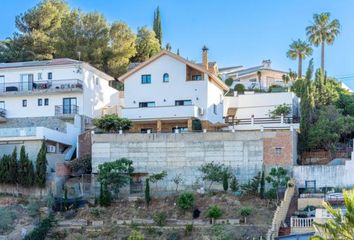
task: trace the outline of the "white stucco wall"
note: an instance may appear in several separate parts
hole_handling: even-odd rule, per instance
[[[217,122],[222,120],[222,116],[218,115],[218,118],[209,113],[213,112],[212,104],[220,104],[220,100],[219,93],[223,91],[207,80],[207,74],[204,74],[204,80],[200,81],[186,81],[186,65],[183,63],[165,54],[148,65],[134,73],[124,81],[125,89],[125,107],[126,109],[139,107],[139,102],[155,102],[156,107],[170,106],[174,106],[176,100],[191,100],[192,104],[204,109],[205,113],[200,119],[205,120],[209,120],[213,122]],[[151,84],[141,84],[141,76],[147,74],[151,74]],[[163,73],[169,73],[169,82],[163,82]],[[177,111],[173,108],[171,108],[171,112],[166,112],[166,115],[173,116],[173,111]],[[163,118],[166,116],[155,116],[158,118]],[[222,109],[219,105],[218,107]]]
[[[277,106],[285,103],[292,107],[294,113],[298,111],[298,99],[293,92],[282,92],[280,93],[264,93],[246,94],[235,96],[229,97],[225,97],[224,104],[224,114],[226,117],[228,108],[237,108],[236,117],[239,119],[250,118],[253,114],[255,118],[269,118],[269,111],[274,110]]]

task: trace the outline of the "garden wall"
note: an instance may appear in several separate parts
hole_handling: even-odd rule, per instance
[[[233,133],[227,132],[190,133],[176,134],[171,133],[149,134],[94,134],[92,137],[92,163],[93,173],[97,172],[98,165],[108,161],[112,161],[120,158],[125,157],[133,161],[136,172],[149,173],[154,173],[166,170],[168,175],[163,184],[168,190],[175,187],[172,179],[179,174],[184,178],[184,185],[193,185],[199,180],[201,175],[198,169],[201,165],[211,162],[221,163],[229,166],[236,175],[241,183],[245,182],[254,177],[262,168],[264,161],[264,141],[268,142],[273,138],[279,137],[278,132],[271,131],[267,132],[255,131],[242,131]],[[294,146],[285,141],[271,141],[271,144],[267,144],[266,158],[271,158],[275,156],[275,150],[277,146],[285,148],[277,158],[281,165],[292,165],[293,161],[291,153],[293,149],[285,149]],[[289,130],[287,141],[292,141],[292,135]],[[275,165],[277,162],[271,161],[269,165]],[[280,136],[284,139],[284,132]]]

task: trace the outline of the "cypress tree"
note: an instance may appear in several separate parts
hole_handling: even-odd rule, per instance
[[[155,31],[156,37],[159,41],[161,47],[162,45],[162,32],[161,19],[159,7],[157,7],[156,11],[154,13],[153,29],[154,33]]]
[[[10,183],[15,184],[17,183],[17,174],[18,170],[17,157],[17,148],[15,147],[11,155],[10,161],[9,163],[9,167],[8,171],[11,178],[10,181]]]
[[[21,186],[28,187],[32,186],[34,181],[34,174],[33,163],[29,160],[28,155],[25,150],[25,148],[26,147],[22,146],[20,152],[19,168],[18,177],[18,182]]]
[[[260,183],[260,198],[263,199],[264,199],[265,187],[265,178],[264,169],[262,172]]]
[[[109,190],[108,191],[108,186],[106,182],[102,182],[104,183],[101,183],[100,195],[99,199],[100,197],[100,205],[103,206],[109,206],[111,203],[111,194]]]
[[[223,176],[223,188],[225,192],[228,190],[229,186],[228,179],[229,177],[227,173],[224,173]]]
[[[150,190],[149,182],[149,178],[146,179],[145,194],[145,201],[147,205],[149,205],[151,201]]]
[[[176,54],[179,56],[180,56],[180,52],[178,47]]]
[[[40,188],[44,188],[46,184],[47,161],[46,156],[46,152],[47,150],[46,145],[44,140],[40,149],[37,156],[36,165],[35,179],[36,183]]]

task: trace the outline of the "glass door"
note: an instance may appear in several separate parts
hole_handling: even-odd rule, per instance
[[[21,74],[21,80],[20,87],[20,91],[27,91],[32,90],[33,84],[33,74]]]
[[[75,98],[63,98],[63,114],[76,114],[78,113],[77,108],[77,99]]]

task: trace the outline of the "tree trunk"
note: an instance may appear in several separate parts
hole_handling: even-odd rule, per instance
[[[302,78],[302,57],[300,56],[298,56],[299,60],[298,67],[298,74],[297,78],[300,79],[298,78]]]
[[[325,44],[326,43],[322,42],[321,47],[321,68],[323,75],[324,73],[324,52]]]

